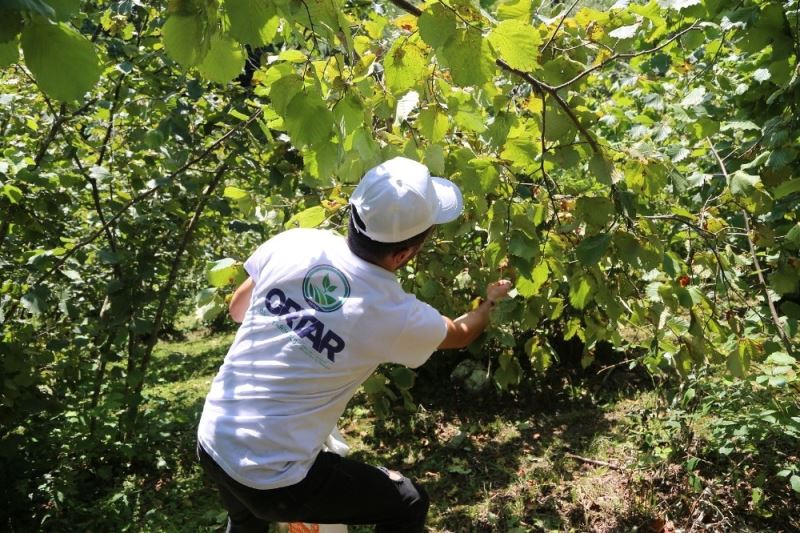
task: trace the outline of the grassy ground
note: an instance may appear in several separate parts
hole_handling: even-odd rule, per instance
[[[647,467],[647,457],[657,459],[662,446],[668,446],[669,431],[658,437],[659,422],[652,417],[659,410],[659,395],[646,381],[620,371],[598,388],[585,381],[573,386],[568,376],[526,394],[473,396],[449,383],[435,383],[423,366],[413,392],[418,411],[379,420],[372,415],[365,394],[356,395],[341,421],[342,432],[352,448],[351,455],[368,463],[390,467],[422,482],[431,496],[430,530],[442,532],[520,531],[669,531],[669,516],[679,511],[669,507],[681,499],[674,492],[681,482],[664,487],[662,480],[671,476],[681,478],[657,461]],[[212,486],[203,478],[194,458],[195,429],[206,390],[233,336],[221,335],[160,344],[154,356],[155,379],[147,389],[146,414],[158,460],[156,475],[130,480],[138,489],[131,492],[140,511],[134,529],[144,531],[217,531],[224,523],[225,515]],[[372,529],[350,528],[353,533]]]

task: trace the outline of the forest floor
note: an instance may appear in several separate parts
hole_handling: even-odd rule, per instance
[[[702,504],[702,494],[692,495],[679,468],[657,458],[669,452],[669,432],[657,415],[661,396],[647,377],[621,369],[605,381],[571,379],[568,373],[527,394],[500,395],[491,390],[473,396],[448,382],[436,384],[424,365],[418,372],[417,386],[411,391],[418,410],[414,413],[397,413],[385,420],[375,419],[363,392],[354,397],[340,422],[341,431],[351,448],[351,456],[368,463],[387,466],[421,482],[430,494],[429,530],[438,532],[525,531],[631,531],[664,532],[689,530],[695,520],[709,522],[715,510]],[[216,493],[195,461],[195,432],[206,391],[234,335],[191,336],[180,342],[161,342],[156,351],[144,415],[159,459],[157,470],[129,481],[138,486],[136,531],[218,531],[226,517]],[[351,532],[372,530],[352,527]]]

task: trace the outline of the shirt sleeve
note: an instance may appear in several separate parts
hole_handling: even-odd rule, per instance
[[[251,278],[257,283],[258,283],[262,270],[269,260],[271,255],[273,246],[272,244],[273,238],[261,244],[251,256],[244,262],[243,267]]]
[[[389,362],[400,364],[412,368],[416,368],[423,364],[438,347],[446,337],[447,329],[444,319],[440,313],[431,306],[414,298],[406,319],[405,325],[395,343],[394,349],[390,350],[390,357]]]

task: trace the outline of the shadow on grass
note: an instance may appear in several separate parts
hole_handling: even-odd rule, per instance
[[[373,464],[387,463],[422,483],[432,498],[431,529],[437,531],[528,531],[580,528],[594,529],[598,504],[578,501],[595,497],[608,499],[604,507],[611,507],[627,497],[624,475],[611,471],[617,478],[606,475],[606,469],[585,471],[583,465],[566,454],[591,457],[595,453],[598,439],[606,439],[613,429],[601,401],[584,389],[576,391],[562,385],[542,384],[539,389],[525,394],[498,396],[486,392],[476,397],[456,388],[422,380],[414,390],[414,398],[423,407],[411,417],[376,422],[372,434],[361,437],[369,449],[357,451],[353,456]],[[641,525],[650,518],[631,511],[631,505],[621,505],[612,521],[615,526]],[[609,390],[607,396],[619,398],[637,392],[629,380],[623,380],[625,390]],[[607,495],[598,485],[606,484]]]
[[[176,343],[163,343],[158,346],[149,372],[148,383],[157,383],[183,381],[200,376],[214,375],[222,363],[227,351],[233,340],[233,334],[209,338],[199,338],[188,342]]]

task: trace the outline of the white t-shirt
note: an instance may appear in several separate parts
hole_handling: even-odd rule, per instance
[[[204,449],[234,480],[256,489],[272,489],[301,482],[353,394],[380,363],[391,362],[414,368],[424,363],[446,336],[446,324],[438,311],[404,292],[393,273],[353,255],[342,237],[323,230],[297,229],[283,232],[260,246],[243,265],[255,283],[249,308],[207,396],[197,435]]]

